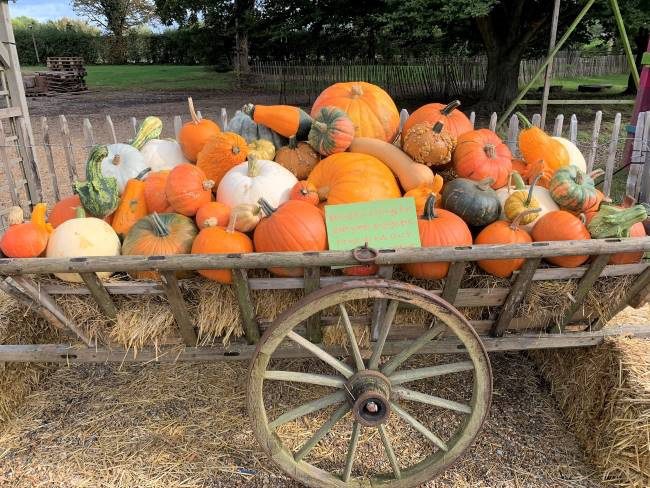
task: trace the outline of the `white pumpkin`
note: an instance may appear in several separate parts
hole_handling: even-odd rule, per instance
[[[218,187],[217,194],[217,200],[233,208],[241,204],[257,204],[258,200],[263,197],[270,205],[276,208],[289,199],[291,189],[297,182],[297,178],[288,170],[274,161],[249,158],[249,160],[234,167],[225,174]]]
[[[555,136],[551,137],[556,140],[562,144],[568,152],[570,164],[576,167],[586,174],[587,171],[587,167],[585,159],[581,152],[575,144],[568,139],[562,137]]]
[[[522,228],[530,232],[541,217],[547,213],[552,211],[559,210],[559,208],[552,198],[548,189],[538,186],[534,186],[533,191],[533,196],[537,201],[541,210],[537,215],[538,217],[532,223],[519,226]],[[523,179],[518,187],[511,183],[497,190],[496,191],[498,199],[501,205],[501,209],[500,220],[507,220],[503,209],[505,201],[513,192],[522,190],[528,192],[531,186],[527,185],[523,185]]]
[[[83,210],[79,208],[77,218],[67,220],[54,229],[49,239],[46,251],[46,258],[64,258],[98,256],[119,256],[121,247],[119,237],[110,225],[103,220],[93,217],[85,217]],[[82,283],[83,281],[77,273],[54,273],[59,279],[69,282]],[[98,272],[99,279],[106,279],[112,274],[109,272]]]
[[[143,156],[139,150],[128,144],[119,143],[107,145],[108,152],[108,156],[101,161],[101,171],[104,176],[111,176],[117,179],[119,193],[122,194],[128,180],[135,178],[143,171],[147,168]]]
[[[180,164],[188,162],[183,154],[178,142],[171,139],[152,139],[145,144],[140,151],[144,159],[145,165],[151,168],[152,172],[164,170],[170,170]]]

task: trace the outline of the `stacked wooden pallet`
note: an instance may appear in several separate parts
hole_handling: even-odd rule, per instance
[[[85,79],[87,73],[84,67],[82,57],[47,57],[47,63],[48,71],[40,73],[38,73],[46,77],[49,91],[57,93],[77,92],[87,90]]]

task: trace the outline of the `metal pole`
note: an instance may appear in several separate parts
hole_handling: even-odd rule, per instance
[[[514,109],[546,68],[551,60],[561,48],[583,18],[594,4],[596,0],[589,0],[585,5],[574,21],[571,24],[542,64],[538,70],[529,82],[520,92],[516,98],[511,103],[498,120],[497,127],[500,127],[507,120]]]
[[[621,14],[617,0],[610,0],[610,3],[619,31],[626,55],[630,71],[638,91],[640,81],[638,72],[636,66],[635,60],[628,37],[626,33],[624,22]]]
[[[544,130],[548,103],[549,94],[552,76],[553,61],[553,57],[551,57],[545,74],[545,78],[543,92],[540,127]],[[559,18],[560,0],[555,0],[553,12],[551,31],[549,46],[549,54],[555,46],[557,35],[558,22]]]
[[[37,63],[37,65],[40,65],[40,60],[36,42],[33,29],[33,24],[31,24],[30,23],[29,28],[33,42]]]

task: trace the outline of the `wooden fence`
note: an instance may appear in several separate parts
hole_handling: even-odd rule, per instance
[[[620,113],[616,114],[613,121],[602,121],[602,111],[597,111],[593,120],[578,123],[577,115],[557,115],[551,128],[546,128],[554,135],[563,135],[576,144],[585,156],[588,170],[601,169],[606,173],[599,181],[605,194],[620,200],[625,193],[647,202],[650,185],[650,112],[641,113],[636,125],[637,129],[633,138],[626,137]],[[62,115],[54,119],[43,117],[39,120],[33,120],[36,143],[31,149],[39,156],[36,167],[38,191],[41,200],[51,204],[61,198],[71,194],[72,182],[83,178],[86,159],[92,145],[103,143],[124,142],[137,132],[138,122],[137,118],[122,119],[116,124],[109,114],[99,123],[92,124],[89,118],[85,118],[73,128],[66,116]],[[25,193],[5,191],[0,194],[0,231],[6,227],[6,215],[10,205],[20,205],[29,213],[30,201]],[[499,131],[515,156],[519,155],[517,142],[519,131],[519,122],[516,116],[511,116],[508,125]],[[631,147],[631,164],[626,185],[624,190],[614,177],[627,164],[623,160],[624,147],[628,143]],[[163,136],[172,137],[177,134],[184,121],[180,116],[164,117],[168,122]],[[487,121],[477,120],[476,115],[473,111],[469,116],[472,123],[479,127],[495,129],[498,117],[494,112]],[[229,119],[228,111],[224,108],[217,114],[205,114],[210,118],[219,122],[223,128]],[[0,187],[12,187],[6,172],[0,172]],[[531,121],[537,126],[540,122],[540,114],[532,114]],[[404,121],[408,114],[404,109],[401,116]],[[5,157],[0,144],[0,159]]]
[[[325,87],[339,81],[365,80],[381,86],[397,98],[474,97],[482,92],[487,70],[487,60],[486,56],[464,57],[437,56],[418,60],[381,64],[365,61],[356,61],[329,63],[314,62],[260,61],[253,62],[251,82],[261,89],[278,92],[282,103],[311,103]],[[583,76],[587,77],[628,72],[627,62],[624,55],[613,55],[582,57],[578,53],[562,52],[554,59],[554,77],[561,78]],[[523,60],[520,70],[520,83],[525,85],[543,63],[543,59]]]

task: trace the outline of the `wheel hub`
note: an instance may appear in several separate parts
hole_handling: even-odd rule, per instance
[[[391,392],[389,379],[378,371],[365,370],[357,373],[351,377],[347,384],[347,389],[349,393],[349,401],[351,405],[352,412],[358,422],[365,426],[374,427],[387,422],[391,411],[390,402]]]

